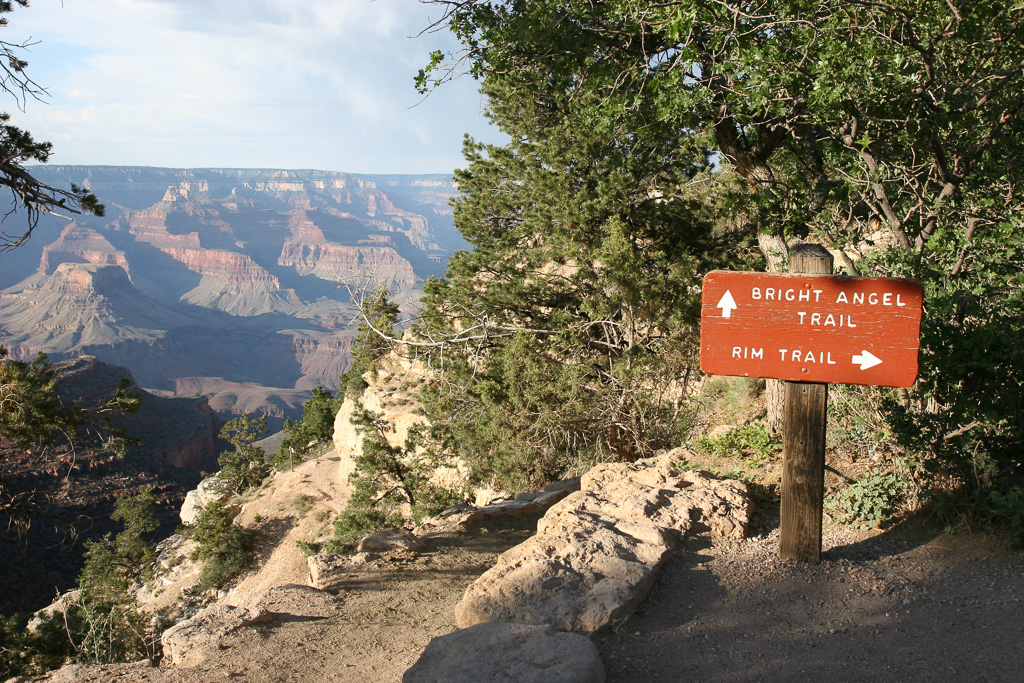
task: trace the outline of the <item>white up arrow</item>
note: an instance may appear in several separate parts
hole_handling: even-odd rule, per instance
[[[861,355],[854,355],[851,361],[855,364],[860,364],[860,369],[865,370],[882,363],[883,361],[866,350],[862,350]]]
[[[730,291],[728,289],[716,306],[722,310],[722,318],[730,318],[732,310],[736,309],[737,305]]]

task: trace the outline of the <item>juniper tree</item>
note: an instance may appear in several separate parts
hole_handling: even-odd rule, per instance
[[[12,234],[0,229],[0,252],[18,247],[29,239],[41,215],[45,213],[92,213],[99,216],[104,216],[104,207],[95,195],[73,184],[67,189],[50,186],[34,177],[26,165],[33,162],[47,163],[52,150],[52,143],[36,141],[30,133],[12,124],[10,113],[0,112],[0,185],[10,191],[12,211],[24,211],[26,223],[25,231],[16,230]],[[28,63],[23,57],[34,42],[0,40],[0,89],[13,97],[18,107],[23,110],[29,100],[38,100],[46,95],[46,89],[27,76]],[[9,27],[6,15],[13,12],[16,7],[26,8],[29,0],[2,0],[0,4],[0,30]]]
[[[1002,507],[1004,515],[1024,520],[1024,498],[1012,486],[1022,469],[1024,357],[1020,352],[1024,243],[1019,186],[1024,148],[1024,12],[1012,3],[958,0],[803,0],[732,3],[719,0],[574,2],[567,0],[433,2],[464,48],[454,55],[436,54],[418,80],[424,90],[466,70],[479,80],[491,117],[512,139],[505,147],[469,146],[455,219],[474,249],[453,259],[445,280],[430,286],[424,326],[449,324],[452,331],[475,329],[487,353],[448,350],[447,367],[461,369],[463,378],[437,390],[435,406],[459,407],[453,442],[490,430],[487,445],[557,443],[535,462],[560,461],[580,440],[567,438],[577,423],[594,433],[596,410],[572,407],[587,392],[624,386],[618,376],[602,386],[591,352],[614,338],[611,334],[587,338],[602,300],[621,315],[612,328],[630,330],[630,310],[651,311],[633,330],[661,330],[693,343],[683,321],[692,308],[695,280],[665,278],[670,262],[695,274],[758,245],[764,269],[781,271],[793,239],[809,239],[830,245],[846,273],[917,277],[925,286],[921,379],[912,391],[874,393],[903,446],[927,472],[944,475]],[[602,246],[629,246],[641,266],[624,260],[639,295],[631,310]],[[536,399],[517,402],[516,374],[532,364],[547,389],[530,388]],[[576,305],[585,279],[597,304]],[[570,415],[569,423],[545,419]]]

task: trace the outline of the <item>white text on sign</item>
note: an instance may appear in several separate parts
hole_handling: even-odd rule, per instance
[[[751,292],[751,300],[799,302],[809,302],[822,303],[821,298],[823,290],[808,288],[792,288],[752,287]],[[855,292],[849,293],[841,291],[836,295],[834,303],[840,304],[896,306],[901,307],[906,306],[901,293],[887,292]]]

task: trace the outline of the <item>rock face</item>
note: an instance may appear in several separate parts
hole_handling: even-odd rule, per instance
[[[422,362],[405,359],[393,351],[381,358],[376,372],[363,374],[363,378],[368,384],[359,401],[364,408],[380,415],[388,427],[384,435],[391,446],[403,447],[411,430],[426,421],[419,411],[420,407],[416,392],[419,386],[433,377],[432,373]],[[343,460],[342,476],[346,478],[354,471],[354,458],[362,452],[363,434],[350,423],[357,404],[347,396],[335,417],[333,437],[335,448]],[[465,487],[467,476],[467,469],[457,462],[453,465],[438,467],[432,472],[431,483],[447,490],[458,491]],[[505,494],[489,488],[473,490],[476,506],[483,506]]]
[[[535,537],[503,554],[495,565],[470,586],[456,609],[456,622],[461,629],[488,621],[548,624],[560,630],[590,633],[626,618],[646,596],[670,550],[697,525],[704,525],[720,536],[742,538],[749,523],[749,503],[745,485],[738,482],[717,480],[702,472],[681,471],[665,464],[600,464],[582,477],[581,488],[552,507],[540,521]]]
[[[179,514],[182,524],[186,526],[191,526],[196,524],[203,510],[212,502],[227,500],[231,495],[230,491],[224,491],[217,476],[212,476],[203,480],[197,488],[188,492]]]
[[[161,637],[164,657],[173,664],[179,666],[193,666],[203,661],[209,649],[225,636],[238,629],[271,622],[273,618],[270,612],[261,607],[253,608],[241,608],[220,604],[215,604],[203,610],[190,619],[180,622],[165,631]]]
[[[389,528],[371,533],[361,539],[357,547],[357,552],[386,552],[396,550],[415,552],[421,550],[425,545],[423,541],[413,534],[403,529]]]
[[[549,626],[495,623],[491,622],[478,625],[433,639],[418,660],[403,676],[403,683],[477,683],[483,681],[494,683],[603,683],[606,679],[604,667],[596,647],[588,637],[577,634],[558,632]]]
[[[67,402],[81,401],[87,406],[98,403],[113,393],[122,379],[129,379],[130,390],[143,393],[143,402],[137,413],[116,418],[113,425],[125,428],[129,436],[141,439],[143,452],[172,466],[198,470],[217,469],[216,440],[222,422],[210,408],[205,398],[171,398],[155,395],[140,389],[128,369],[103,363],[94,357],[86,356],[55,364],[59,376],[58,394]]]
[[[442,274],[449,255],[464,244],[453,226],[447,200],[456,193],[450,180],[440,176],[384,176],[380,187],[373,179],[332,172],[217,169],[198,170],[55,166],[34,169],[42,181],[61,187],[73,182],[93,190],[107,205],[107,218],[85,216],[72,223],[44,215],[27,245],[0,257],[0,341],[15,358],[27,358],[42,350],[56,360],[86,353],[130,369],[144,387],[179,393],[178,379],[190,378],[222,415],[265,409],[275,420],[298,417],[310,389],[319,384],[332,389],[347,366],[355,309],[341,279],[374,289],[384,285],[408,311],[428,276]],[[229,398],[244,384],[252,389],[236,402]]]

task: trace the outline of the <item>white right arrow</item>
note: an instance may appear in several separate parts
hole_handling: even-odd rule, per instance
[[[883,361],[866,350],[862,350],[861,355],[854,355],[851,361],[855,364],[860,364],[860,369],[865,370],[882,363]]]
[[[731,312],[738,307],[730,291],[728,289],[716,306],[722,310],[722,318],[731,318]]]

